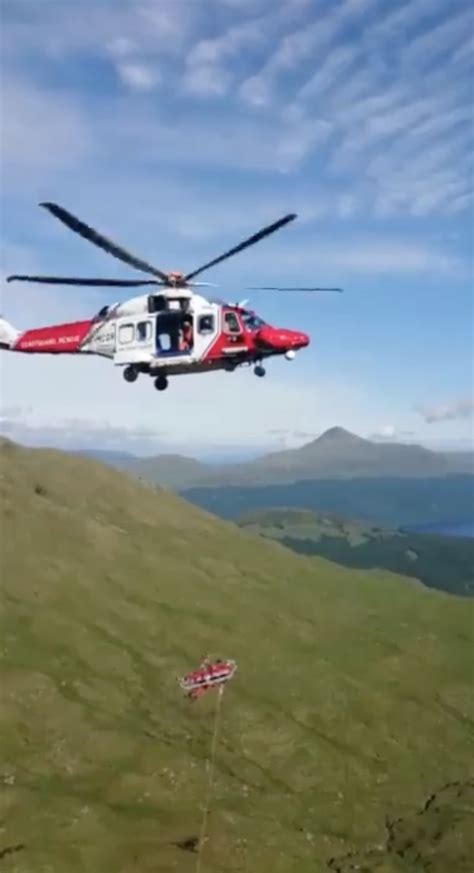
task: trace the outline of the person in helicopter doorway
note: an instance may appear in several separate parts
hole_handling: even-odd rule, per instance
[[[193,340],[193,333],[192,322],[189,318],[185,318],[182,328],[180,332],[180,343],[179,345],[180,351],[186,352],[190,352],[192,348]]]

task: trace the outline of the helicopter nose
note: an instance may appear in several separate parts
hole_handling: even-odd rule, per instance
[[[262,345],[277,351],[297,350],[308,345],[310,340],[306,334],[299,332],[265,326],[259,330],[255,340]]]
[[[309,345],[310,341],[309,336],[304,333],[300,332],[294,332],[292,339],[292,348],[297,348],[297,349],[305,347]]]

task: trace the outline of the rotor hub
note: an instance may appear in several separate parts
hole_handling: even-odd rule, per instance
[[[179,285],[185,284],[184,275],[182,272],[176,271],[170,271],[167,275],[168,281],[171,286],[175,287]]]

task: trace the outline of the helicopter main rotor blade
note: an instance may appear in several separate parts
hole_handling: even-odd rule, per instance
[[[104,236],[80,220],[62,207],[54,203],[48,202],[42,202],[39,205],[47,210],[72,230],[81,236],[112,255],[117,258],[143,272],[149,273],[158,277],[163,281],[168,282],[168,278],[166,274],[151,265],[145,261],[136,257]]]
[[[188,274],[184,277],[184,281],[188,281],[212,266],[217,264],[239,252],[252,245],[279,229],[297,217],[296,214],[288,214],[276,222],[264,228],[225,253]]]
[[[89,286],[98,287],[129,287],[149,285],[156,286],[166,284],[156,280],[127,280],[83,278],[63,277],[41,276],[17,275],[12,275],[7,277],[6,282],[19,281],[25,281],[35,283],[58,285]]]
[[[343,289],[339,288],[308,287],[289,287],[267,286],[259,286],[257,287],[249,288],[249,290],[264,291],[293,292],[293,291],[300,292],[332,292],[343,293]]]

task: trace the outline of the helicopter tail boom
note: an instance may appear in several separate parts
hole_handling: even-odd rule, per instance
[[[29,329],[22,331],[17,330],[5,320],[0,318],[0,348],[11,351],[27,353],[72,354],[82,351],[81,346],[88,335],[94,323],[92,319],[81,321]]]

